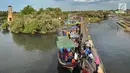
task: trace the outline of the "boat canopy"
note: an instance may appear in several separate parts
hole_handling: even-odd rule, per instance
[[[58,41],[63,40],[68,40],[70,39],[66,36],[59,36],[57,37]]]
[[[76,46],[72,40],[68,40],[64,39],[65,40],[61,40],[57,41],[57,47],[60,48],[75,48]]]

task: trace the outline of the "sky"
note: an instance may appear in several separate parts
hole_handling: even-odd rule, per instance
[[[102,10],[106,9],[104,10],[117,9],[118,7],[118,3],[125,3],[127,4],[127,8],[130,8],[130,0],[2,0],[2,2],[0,2],[0,10],[7,10],[8,5],[11,5],[13,7],[13,11],[19,11],[25,7],[26,5],[30,5],[36,9],[38,10],[40,8],[55,7],[59,7],[65,11],[67,10],[71,11],[69,10]]]

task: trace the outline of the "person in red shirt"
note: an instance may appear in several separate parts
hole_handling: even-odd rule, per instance
[[[82,73],[91,73],[87,70],[88,66],[86,64],[85,68],[82,68]]]

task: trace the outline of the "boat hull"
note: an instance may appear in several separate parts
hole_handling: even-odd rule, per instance
[[[59,53],[57,54],[58,56],[58,60],[59,64],[63,67],[68,68],[74,70],[72,69],[76,66],[72,64],[63,63],[60,58]]]

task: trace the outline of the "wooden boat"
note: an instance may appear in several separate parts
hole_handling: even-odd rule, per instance
[[[59,51],[64,49],[62,48],[69,48],[69,50],[75,51],[75,48],[76,46],[72,40],[68,39],[67,40],[67,36],[58,36],[57,46],[59,49],[57,55],[58,57],[58,61],[63,67],[68,68],[72,70],[73,70],[73,68],[77,65],[70,62],[66,62],[65,59],[63,59],[61,58],[61,53],[63,57],[64,55],[63,54],[64,53]],[[72,50],[72,48],[73,48],[73,49]],[[74,52],[73,53],[74,55]]]
[[[61,58],[61,53],[60,50],[63,50],[63,48],[70,48],[71,50],[73,50],[73,55],[75,52],[74,52],[75,51],[75,48],[77,44],[76,44],[66,36],[58,36],[58,40],[57,40],[57,46],[60,49],[58,50],[57,55],[58,56],[58,61],[60,65],[66,68],[70,69],[71,72],[73,69],[78,63],[73,64],[73,63],[70,62],[67,62]],[[77,22],[74,25],[67,26],[66,24],[65,27],[62,28],[62,31],[66,31],[66,30],[69,31],[75,29],[79,27],[79,24],[81,23]],[[71,36],[71,39],[79,38],[79,34],[78,33],[75,33]],[[72,48],[74,48],[72,49]],[[78,24],[78,25],[77,24]],[[78,27],[77,26],[78,26]],[[79,29],[80,30],[80,29]],[[63,53],[63,52],[62,52]]]

